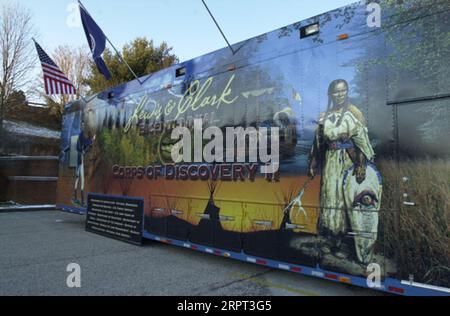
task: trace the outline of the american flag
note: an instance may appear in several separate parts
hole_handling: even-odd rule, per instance
[[[72,83],[59,68],[53,61],[45,52],[36,41],[35,44],[43,70],[45,91],[47,95],[76,95],[76,89]]]

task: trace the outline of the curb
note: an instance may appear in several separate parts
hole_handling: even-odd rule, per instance
[[[56,210],[56,205],[29,205],[31,206],[26,206],[6,207],[0,207],[0,213],[5,213],[22,212],[41,211],[52,211]]]

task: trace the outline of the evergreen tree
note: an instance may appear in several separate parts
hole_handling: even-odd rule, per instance
[[[130,66],[138,77],[144,76],[175,64],[179,61],[177,56],[171,53],[172,49],[166,42],[162,42],[159,46],[155,46],[152,40],[145,38],[137,38],[124,46],[121,53],[123,58]],[[129,70],[125,63],[122,63],[120,57],[113,53],[107,48],[103,55],[106,64],[111,72],[112,77],[108,82],[98,70],[93,60],[90,65],[91,70],[91,74],[85,82],[89,85],[92,93],[97,93],[107,89],[135,79],[133,75]]]

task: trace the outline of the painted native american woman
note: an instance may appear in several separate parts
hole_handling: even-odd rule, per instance
[[[318,233],[325,238],[326,242],[320,247],[321,253],[326,254],[333,253],[335,256],[345,258],[342,241],[349,233],[353,236],[356,256],[360,263],[368,264],[372,260],[378,229],[378,214],[382,194],[381,177],[373,164],[374,152],[370,142],[364,116],[359,109],[348,101],[349,84],[343,79],[333,81],[329,86],[328,93],[329,100],[327,110],[320,115],[314,143],[310,153],[308,177],[315,178],[319,166],[321,170],[320,214],[318,224]]]

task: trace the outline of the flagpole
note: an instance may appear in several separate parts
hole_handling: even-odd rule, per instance
[[[135,78],[140,84],[141,85],[143,84],[136,74],[135,73],[130,66],[123,58],[119,52],[116,48],[112,43],[106,34],[104,34],[105,37],[108,42],[112,47],[121,61],[124,63]],[[88,14],[92,17],[89,12],[86,8],[82,3],[81,0],[78,0],[79,5],[85,10],[87,14]]]
[[[135,73],[127,62],[123,59],[121,55],[109,39],[105,34],[105,36],[108,42],[113,48],[115,51],[117,55],[123,63],[127,66],[129,70],[140,84],[142,85],[143,84],[136,74]]]
[[[204,0],[201,0],[203,4],[208,12],[213,21],[216,25],[218,29],[222,35],[227,44],[233,55],[235,55],[236,52],[235,51],[230,44],[227,38],[216,20],[214,16],[207,5]]]

